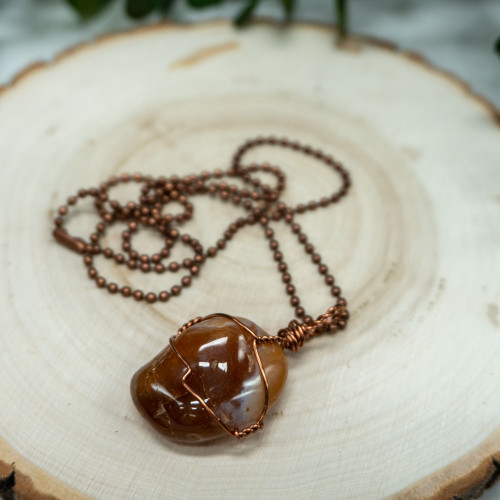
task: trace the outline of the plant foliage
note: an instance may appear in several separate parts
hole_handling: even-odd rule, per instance
[[[117,0],[124,2],[125,10],[128,16],[135,19],[141,19],[155,12],[157,12],[164,16],[168,15],[170,9],[176,0]],[[63,0],[79,13],[81,17],[87,19],[97,15],[106,7],[115,0]],[[234,20],[235,25],[239,27],[243,27],[250,21],[258,6],[264,0],[237,0],[243,5]],[[347,0],[332,0],[336,14],[339,37],[342,38],[347,35]],[[189,6],[196,9],[200,9],[221,4],[228,0],[184,0]],[[296,0],[274,0],[279,2],[283,10],[285,20],[289,20],[293,17],[293,13],[296,5]],[[493,48],[496,54],[500,56],[500,36],[495,42]]]
[[[159,12],[164,16],[168,15],[169,10],[176,0],[123,0],[127,15],[135,19],[140,19],[149,15],[155,12]],[[84,18],[90,18],[98,14],[109,4],[114,0],[64,0],[72,7]],[[256,9],[262,0],[239,0],[242,6],[234,21],[237,26],[241,27],[247,24],[251,19]],[[347,29],[346,24],[347,10],[346,6],[347,0],[333,0],[337,16],[337,21],[340,35],[345,36]],[[188,5],[193,8],[203,8],[221,4],[228,0],[185,0]],[[291,20],[296,4],[296,0],[278,0],[283,10],[285,20]]]

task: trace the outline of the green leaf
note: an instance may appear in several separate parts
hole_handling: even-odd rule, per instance
[[[84,18],[89,18],[97,14],[109,4],[111,0],[66,0],[66,2],[80,14]]]
[[[242,27],[248,22],[252,15],[260,0],[250,0],[237,16],[234,21],[237,27]]]
[[[295,1],[293,0],[281,0],[282,5],[284,10],[287,17],[288,18],[290,18],[292,13],[295,6]]]
[[[191,7],[200,8],[208,6],[217,4],[222,3],[223,0],[187,0],[187,2]]]
[[[158,0],[126,0],[126,13],[131,17],[137,19],[144,17],[151,13],[158,5]]]
[[[500,37],[498,37],[494,45],[494,49],[498,56],[499,55],[500,57]]]
[[[166,16],[168,12],[172,6],[175,0],[158,0],[158,8],[162,15]]]
[[[336,0],[337,22],[339,38],[344,38],[347,34],[347,0]]]

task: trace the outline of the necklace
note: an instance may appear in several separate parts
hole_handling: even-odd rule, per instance
[[[181,294],[183,288],[190,286],[206,261],[216,257],[241,228],[251,225],[260,225],[272,251],[296,317],[275,335],[270,335],[250,320],[225,314],[214,314],[193,319],[182,326],[163,351],[136,372],[131,381],[131,394],[137,409],[155,428],[173,441],[187,443],[207,441],[228,433],[239,439],[260,429],[267,410],[279,397],[287,377],[287,362],[284,349],[296,351],[309,339],[323,333],[345,328],[349,317],[346,301],[328,268],[295,219],[295,215],[321,208],[337,202],[346,195],[350,186],[350,175],[336,160],[319,150],[285,139],[259,138],[246,141],[237,149],[229,169],[190,175],[180,178],[176,176],[154,178],[140,174],[112,177],[98,187],[80,190],[58,209],[53,235],[59,243],[83,256],[88,275],[99,287],[109,292],[149,303],[165,302]],[[341,187],[329,197],[290,207],[279,198],[285,187],[285,175],[280,168],[266,164],[242,165],[242,159],[247,151],[262,145],[279,146],[297,151],[321,161],[341,176]],[[270,221],[284,221],[296,236],[329,288],[336,303],[314,320],[302,307]],[[248,215],[231,222],[217,243],[205,251],[200,242],[188,234],[183,234],[176,228],[193,216],[193,207],[190,196],[208,195],[243,208]],[[94,266],[95,255],[101,255],[133,270],[158,273],[186,271],[180,282],[168,291],[148,292],[107,282]],[[69,235],[63,226],[71,207],[86,197],[93,198],[95,207],[101,219],[88,241]],[[152,255],[140,254],[132,247],[132,239],[142,226],[152,228],[161,234],[165,242],[160,252]],[[134,182],[142,185],[140,199],[123,205],[109,196],[116,184]],[[119,221],[129,224],[122,234],[122,252],[102,247],[100,242],[108,227]],[[193,256],[180,262],[163,263],[177,242],[192,247]],[[183,212],[176,215],[161,213],[170,200],[182,204]],[[277,180],[274,187],[264,184],[255,174],[260,172],[271,174]],[[229,183],[230,179],[238,179],[245,187]]]

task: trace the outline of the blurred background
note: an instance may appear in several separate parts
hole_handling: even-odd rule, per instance
[[[5,84],[24,67],[36,61],[49,59],[65,48],[89,40],[100,34],[167,19],[172,22],[189,23],[218,18],[230,18],[249,28],[253,18],[262,16],[275,19],[281,22],[308,21],[336,24],[343,4],[345,25],[351,33],[369,35],[395,42],[400,48],[418,52],[439,67],[451,71],[471,85],[475,92],[480,93],[500,108],[500,46],[495,53],[495,45],[500,36],[500,0],[227,0],[0,0],[0,84]]]

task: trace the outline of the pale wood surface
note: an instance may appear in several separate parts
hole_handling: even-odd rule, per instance
[[[329,31],[311,25],[285,31],[263,24],[238,34],[224,22],[188,28],[160,27],[109,37],[63,57],[51,66],[33,69],[0,95],[2,222],[0,257],[5,266],[1,287],[0,419],[2,474],[14,459],[33,490],[63,498],[79,494],[102,498],[284,498],[379,498],[393,494],[407,498],[442,497],[465,491],[491,473],[491,456],[500,458],[500,401],[498,397],[500,332],[499,301],[500,136],[494,111],[455,81],[419,61],[362,39],[341,50],[334,46]],[[127,389],[134,370],[161,349],[178,326],[194,316],[219,311],[249,317],[272,333],[289,321],[291,313],[270,253],[256,228],[242,232],[181,297],[167,305],[146,306],[103,293],[87,279],[80,259],[57,245],[49,235],[54,209],[79,187],[92,185],[119,172],[186,173],[226,166],[235,147],[247,137],[259,134],[287,135],[329,151],[351,169],[354,187],[349,197],[338,206],[303,216],[301,221],[342,286],[353,313],[349,329],[334,337],[318,339],[290,359],[290,374],[284,396],[267,416],[265,430],[241,442],[223,441],[208,447],[177,447],[157,437],[133,408]],[[289,177],[286,200],[306,201],[330,192],[337,179],[323,167],[290,152],[265,149],[252,155],[282,165]],[[283,232],[284,251],[306,306],[317,315],[329,306],[329,296],[296,244]],[[207,245],[237,213],[218,202],[198,201],[188,229]],[[98,263],[113,280],[162,289],[170,285],[169,278],[132,274]],[[75,233],[95,220],[84,215],[70,225]],[[150,250],[153,242],[144,238],[136,243]],[[118,230],[109,234],[110,245],[118,241]]]

